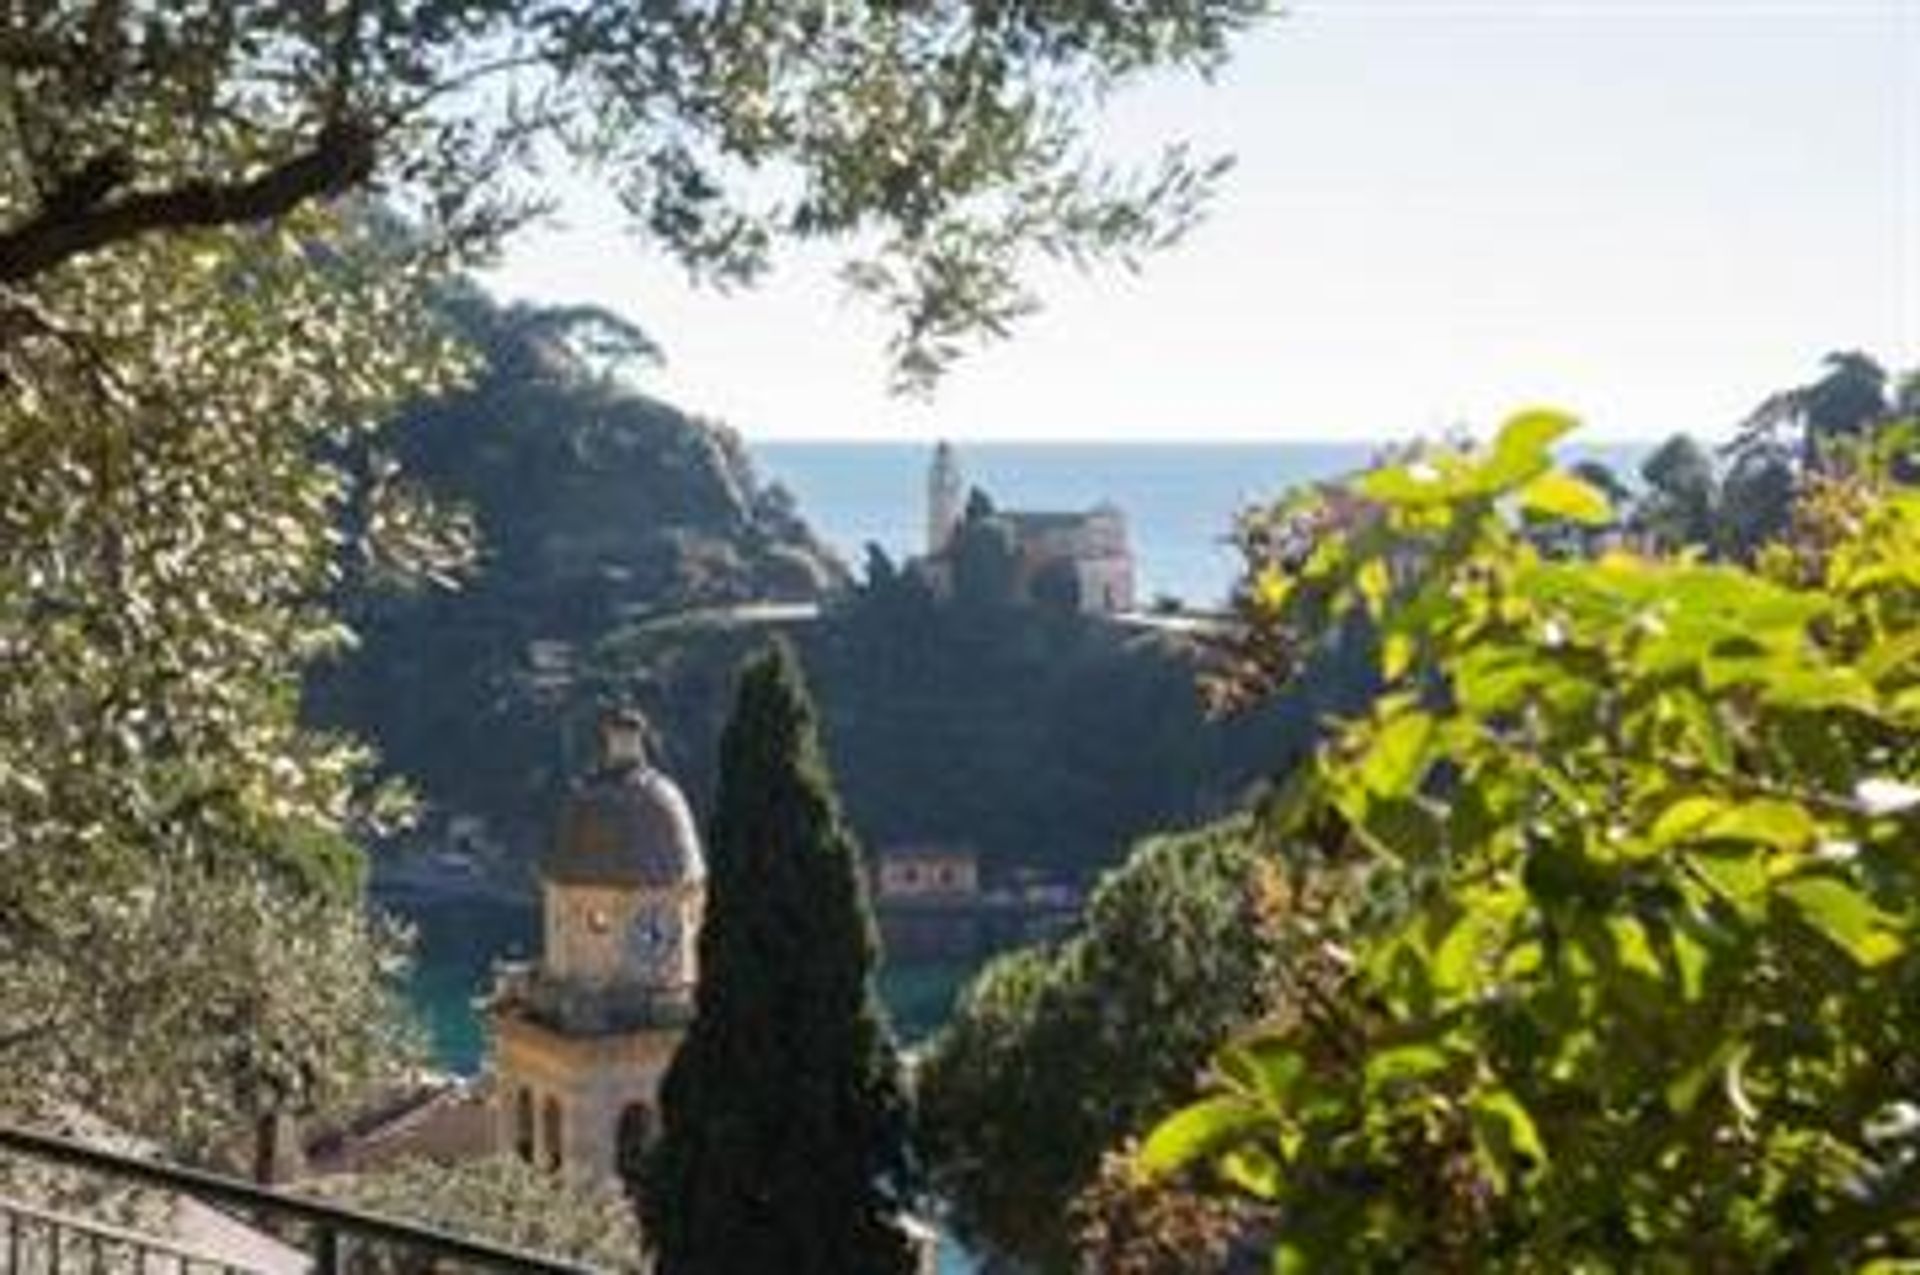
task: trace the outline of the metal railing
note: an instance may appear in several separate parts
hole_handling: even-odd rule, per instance
[[[0,1243],[0,1270],[9,1275],[60,1275],[67,1271],[86,1272],[132,1271],[140,1275],[252,1275],[250,1268],[220,1256],[99,1222],[0,1198],[0,1218],[5,1228]]]
[[[104,1151],[70,1139],[0,1124],[0,1154],[72,1169],[167,1192],[233,1213],[238,1224],[258,1226],[283,1244],[294,1231],[306,1236],[302,1249],[314,1275],[347,1275],[355,1255],[417,1261],[430,1270],[524,1271],[530,1275],[595,1275],[591,1268],[357,1210],[324,1203],[215,1174]],[[145,1275],[255,1275],[259,1269],[245,1261],[0,1197],[0,1271],[7,1275],[76,1275],[124,1271]]]

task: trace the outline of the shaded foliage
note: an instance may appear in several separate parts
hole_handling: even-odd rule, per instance
[[[1854,465],[1859,454],[1879,445],[1903,411],[1900,389],[1870,357],[1856,352],[1827,355],[1824,375],[1810,383],[1770,395],[1748,416],[1724,451],[1725,465],[1720,467],[1701,445],[1683,434],[1668,439],[1641,466],[1647,489],[1631,507],[1617,490],[1603,492],[1623,510],[1623,523],[1637,534],[1667,549],[1692,546],[1712,556],[1750,562],[1765,546],[1781,541],[1788,534],[1795,499],[1818,475]],[[1893,474],[1911,481],[1920,471],[1911,450],[1892,459]]]
[[[329,1198],[385,1216],[558,1259],[583,1263],[601,1271],[630,1273],[642,1270],[642,1243],[627,1200],[612,1186],[551,1173],[514,1156],[499,1156],[450,1164],[420,1158],[316,1185]],[[431,1259],[374,1259],[363,1256],[347,1265],[352,1275],[412,1275],[430,1269]]]
[[[396,592],[379,579],[361,580],[341,594],[341,613],[360,635],[355,649],[317,669],[309,680],[309,713],[377,742],[387,768],[408,778],[437,809],[484,814],[500,830],[526,839],[542,828],[566,768],[554,686],[569,680],[574,649],[638,615],[752,599],[816,599],[841,586],[845,570],[775,490],[761,484],[737,436],[632,389],[623,371],[652,348],[643,334],[596,311],[500,307],[478,288],[463,284],[440,293],[436,304],[483,360],[469,388],[406,408],[369,447],[441,504],[469,512],[481,557],[461,589]],[[627,364],[595,363],[609,348],[626,352]]]
[[[978,516],[967,516],[955,532],[946,555],[951,568],[953,599],[959,606],[975,610],[989,610],[1013,606],[1017,600],[1018,545],[1012,528],[1001,517],[989,513]]]
[[[1077,1225],[1068,1208],[1098,1177],[1103,1155],[1167,1106],[1195,1095],[1200,1071],[1216,1041],[1273,1013],[1279,1006],[1276,929],[1285,901],[1277,870],[1244,819],[1203,830],[1145,841],[1098,885],[1081,926],[1057,947],[1021,951],[990,963],[963,995],[951,1022],[935,1037],[915,1074],[925,1150],[934,1182],[950,1204],[954,1224],[969,1242],[1043,1271],[1074,1269]]]
[[[791,649],[778,644],[741,671],[735,708],[721,744],[721,776],[709,833],[710,879],[700,939],[696,1016],[662,1083],[662,1138],[646,1167],[641,1190],[646,1231],[662,1274],[780,1270],[802,1275],[910,1273],[916,1264],[900,1220],[912,1203],[906,1103],[896,1056],[872,980],[878,952],[859,850],[840,813],[808,696]]]
[[[10,10],[0,28],[0,68],[15,91],[0,209],[0,285],[29,288],[92,254],[172,234],[274,221],[355,192],[376,190],[416,219],[435,250],[481,253],[543,205],[543,174],[557,159],[613,188],[641,237],[703,274],[734,282],[758,276],[779,241],[823,239],[867,248],[847,276],[896,318],[895,361],[904,378],[928,378],[970,337],[999,332],[1033,303],[1018,274],[1028,255],[1131,258],[1174,239],[1195,217],[1220,169],[1175,149],[1142,173],[1118,173],[1092,156],[1085,123],[1090,92],[1107,93],[1161,70],[1207,71],[1265,7],[1256,0],[1201,0],[1142,8],[1029,3],[927,6],[528,4],[480,0],[418,6],[219,0],[188,9],[104,6],[74,1]]]
[[[1359,647],[1329,654],[1298,693],[1234,719],[1213,719],[1193,683],[1204,656],[1183,638],[1135,632],[1102,618],[1025,607],[979,611],[938,603],[912,570],[890,587],[864,589],[793,632],[819,693],[823,732],[851,818],[873,845],[932,841],[976,847],[989,871],[1024,865],[1079,876],[1110,864],[1118,849],[1152,829],[1217,818],[1308,749],[1321,715],[1363,704],[1370,685]],[[711,760],[728,694],[731,667],[755,641],[753,630],[717,621],[681,628],[637,626],[615,633],[596,652],[578,694],[579,714],[594,697],[629,696],[665,727],[671,766],[697,797],[712,790]]]
[[[1205,1181],[1276,1205],[1280,1270],[1837,1269],[1920,1254],[1911,1036],[1920,1026],[1920,877],[1911,854],[1920,826],[1920,495],[1888,483],[1884,466],[1822,476],[1798,546],[1767,549],[1753,569],[1615,552],[1588,562],[1546,560],[1515,526],[1515,512],[1587,523],[1612,517],[1599,493],[1552,467],[1546,447],[1572,423],[1539,411],[1513,418],[1490,448],[1359,477],[1349,490],[1371,510],[1363,534],[1328,540],[1248,593],[1247,624],[1311,642],[1333,615],[1369,615],[1388,693],[1326,741],[1266,816],[1273,833],[1322,850],[1288,860],[1294,879],[1335,885],[1286,942],[1289,954],[1340,951],[1338,995],[1316,998],[1286,1030],[1229,1045],[1217,1056],[1215,1091],[1159,1126],[1142,1153],[1159,1172],[1204,1163]]]
[[[345,639],[323,603],[352,561],[416,570],[458,557],[459,542],[397,492],[374,490],[337,462],[397,400],[444,386],[458,365],[415,308],[421,273],[318,216],[300,232],[144,242],[46,282],[40,300],[63,326],[0,347],[0,930],[0,1090],[14,1100],[74,1104],[180,1147],[204,1147],[235,1120],[330,1102],[395,1059],[394,942],[361,914],[361,861],[348,836],[387,825],[396,807],[369,779],[362,750],[304,727],[296,714],[303,666]],[[307,246],[334,243],[336,267],[315,271]],[[334,529],[364,514],[343,555]]]

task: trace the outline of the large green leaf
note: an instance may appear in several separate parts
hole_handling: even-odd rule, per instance
[[[1781,883],[1776,892],[1797,911],[1803,920],[1844,950],[1861,966],[1878,966],[1900,955],[1907,947],[1905,926],[1900,919],[1880,909],[1857,885],[1829,875],[1808,875]]]
[[[1414,792],[1425,771],[1436,724],[1429,714],[1419,711],[1403,711],[1387,721],[1377,732],[1361,766],[1361,777],[1371,791],[1383,797],[1404,797]]]
[[[1750,846],[1723,845],[1699,847],[1688,852],[1687,862],[1712,891],[1749,921],[1757,920],[1764,909],[1764,897],[1769,885],[1764,851]]]
[[[1502,1194],[1510,1190],[1516,1178],[1524,1173],[1546,1166],[1548,1156],[1532,1116],[1516,1096],[1507,1089],[1493,1089],[1475,1094],[1469,1105],[1469,1115],[1476,1148],[1483,1164],[1490,1172]]]
[[[1605,525],[1613,520],[1613,510],[1605,495],[1582,480],[1558,470],[1551,470],[1530,481],[1519,493],[1520,508],[1530,514],[1593,526]]]
[[[1417,1081],[1444,1071],[1452,1065],[1453,1060],[1447,1052],[1438,1045],[1427,1042],[1412,1042],[1379,1050],[1368,1058],[1365,1065],[1365,1081],[1369,1090],[1376,1090],[1395,1084]]]
[[[1766,845],[1784,851],[1799,851],[1809,846],[1818,833],[1818,824],[1803,806],[1782,799],[1766,798],[1747,801],[1731,801],[1716,796],[1687,796],[1670,805],[1655,822],[1651,834],[1654,845],[1662,847],[1689,843],[1742,842]]]
[[[1284,1108],[1305,1068],[1305,1060],[1296,1048],[1280,1037],[1264,1036],[1231,1042],[1220,1049],[1215,1059],[1215,1066],[1225,1080],[1244,1094],[1279,1110]]]
[[[1485,491],[1496,493],[1508,491],[1536,477],[1551,465],[1551,445],[1577,427],[1577,421],[1570,415],[1550,409],[1533,409],[1516,414],[1503,423],[1487,459],[1474,475],[1476,486]]]
[[[1141,1149],[1138,1163],[1151,1175],[1170,1175],[1219,1153],[1238,1142],[1253,1137],[1272,1125],[1272,1118],[1261,1106],[1233,1094],[1203,1097],[1164,1119],[1150,1132]]]
[[[1356,480],[1354,487],[1359,494],[1388,507],[1414,509],[1447,503],[1459,496],[1460,488],[1457,476],[1457,464],[1446,464],[1446,458],[1413,462],[1407,465],[1373,471]]]

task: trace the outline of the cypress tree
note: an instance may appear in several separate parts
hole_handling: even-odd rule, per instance
[[[913,1271],[913,1252],[898,1222],[911,1197],[906,1108],[898,1061],[872,982],[878,950],[855,841],[842,817],[821,746],[813,707],[791,649],[781,642],[745,666],[722,742],[718,793],[708,839],[709,893],[700,943],[696,1017],[663,1083],[661,1140],[648,1161],[643,1194],[644,1222],[662,1275],[888,1275]]]

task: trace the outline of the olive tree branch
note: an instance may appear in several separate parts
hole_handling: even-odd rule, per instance
[[[54,188],[31,219],[0,234],[0,283],[22,283],[83,254],[156,231],[226,226],[275,219],[312,199],[341,194],[369,181],[374,167],[376,134],[362,124],[337,120],[322,127],[309,148],[251,178],[230,182],[195,180],[162,190],[133,192],[114,199],[113,192],[127,181],[124,164],[108,155],[88,162]]]

